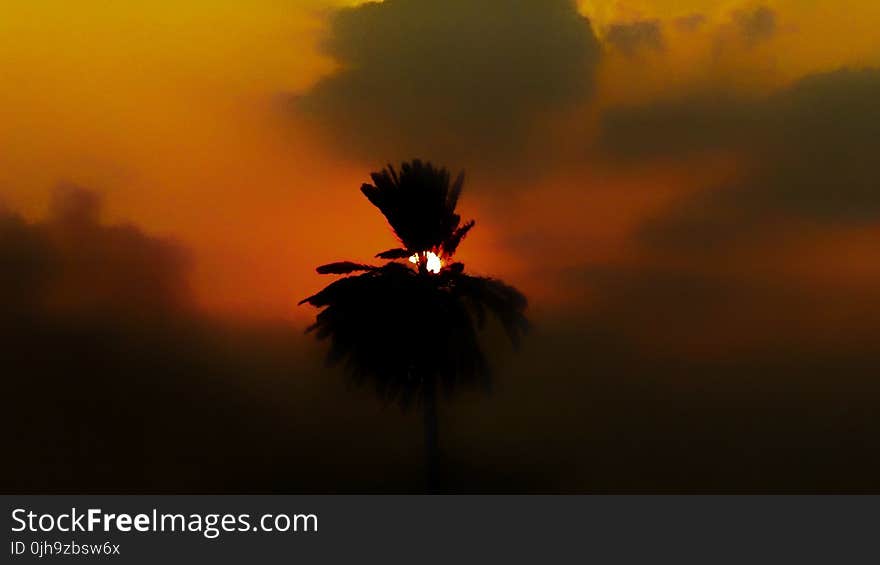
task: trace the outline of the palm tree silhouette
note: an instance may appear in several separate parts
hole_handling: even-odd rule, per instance
[[[345,261],[317,267],[319,274],[350,275],[335,281],[303,302],[322,309],[307,331],[329,341],[328,363],[343,363],[358,382],[372,381],[380,397],[399,401],[406,408],[416,399],[423,407],[428,491],[436,492],[440,486],[437,417],[438,388],[449,394],[459,386],[476,383],[489,384],[489,369],[478,338],[489,312],[499,322],[515,347],[529,327],[524,313],[528,302],[522,292],[496,279],[465,275],[463,264],[451,261],[459,245],[475,224],[473,220],[463,223],[455,211],[465,179],[462,173],[452,182],[448,171],[417,160],[402,165],[399,175],[392,166],[371,175],[374,184],[363,184],[362,193],[384,214],[399,239],[402,246],[376,255],[387,262],[379,267]]]

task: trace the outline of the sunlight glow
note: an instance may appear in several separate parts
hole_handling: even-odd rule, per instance
[[[432,252],[427,252],[426,256],[427,262],[426,269],[430,272],[434,274],[438,274],[442,267],[442,262],[439,256]]]
[[[438,274],[442,268],[443,263],[439,255],[429,251],[421,254],[417,253],[409,257],[409,262],[418,265],[423,257],[426,259],[426,270],[433,274]]]

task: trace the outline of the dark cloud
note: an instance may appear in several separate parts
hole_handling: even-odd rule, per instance
[[[637,108],[615,110],[606,115],[602,143],[613,154],[630,158],[688,158],[703,152],[728,151],[743,156],[752,171],[742,179],[700,196],[701,203],[688,205],[688,209],[706,213],[730,214],[733,209],[748,217],[802,217],[829,222],[872,222],[880,219],[880,190],[876,160],[880,128],[880,70],[839,71],[807,77],[781,92],[759,98],[713,93]]]
[[[687,156],[702,152],[723,150],[742,147],[747,143],[761,119],[756,102],[748,97],[718,90],[713,91],[689,93],[679,98],[657,100],[641,106],[608,109],[604,115],[600,142],[603,149],[610,151],[612,155],[634,160],[639,158]]]
[[[190,300],[186,274],[188,258],[184,250],[173,242],[149,236],[133,226],[109,226],[99,223],[100,199],[97,194],[72,185],[63,185],[56,190],[47,221],[31,225],[14,214],[6,213],[0,216],[0,229],[4,233],[0,243],[0,263],[5,274],[3,286],[0,290],[0,302],[45,312],[71,314],[87,313],[95,315],[157,316],[184,308]]]
[[[333,138],[334,147],[373,159],[394,160],[426,155],[436,160],[466,164],[514,155],[527,140],[527,133],[542,113],[568,107],[590,94],[600,49],[588,20],[581,16],[572,0],[494,0],[479,2],[468,0],[391,0],[343,9],[333,17],[323,49],[341,65],[341,70],[317,84],[310,92],[296,100],[296,107],[314,118]]]
[[[733,22],[741,36],[747,41],[751,43],[758,43],[768,39],[774,36],[777,30],[777,15],[774,10],[766,6],[759,6],[752,9],[746,9],[737,11],[733,13]]]
[[[605,39],[612,47],[628,56],[633,56],[646,51],[661,51],[664,47],[663,33],[659,20],[643,20],[632,22],[611,24],[606,31]]]
[[[880,175],[876,159],[880,145],[880,70],[840,71],[806,78],[787,91],[772,97],[765,111],[767,121],[771,126],[768,132],[770,156],[755,182],[752,196],[761,207],[765,205],[822,219],[850,221],[875,221],[880,218]]]
[[[3,274],[0,284],[0,309],[11,318],[15,312],[28,312],[36,306],[45,290],[46,283],[49,278],[53,262],[50,253],[49,246],[44,234],[32,229],[21,217],[0,210],[0,270]]]

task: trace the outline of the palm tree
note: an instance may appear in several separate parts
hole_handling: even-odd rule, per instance
[[[525,295],[497,279],[467,276],[462,263],[451,261],[460,243],[474,226],[474,220],[463,223],[455,211],[465,179],[462,173],[452,182],[448,171],[417,160],[403,164],[399,174],[392,166],[372,175],[373,184],[363,184],[362,193],[384,214],[402,245],[376,255],[387,262],[380,266],[337,261],[317,268],[319,274],[348,275],[301,302],[323,309],[307,331],[330,341],[328,363],[344,363],[358,382],[372,381],[380,397],[400,401],[405,408],[415,400],[421,404],[424,415],[427,479],[429,492],[439,488],[438,464],[437,399],[439,388],[448,394],[461,385],[490,382],[488,366],[478,338],[489,313],[500,322],[515,347],[528,328]]]

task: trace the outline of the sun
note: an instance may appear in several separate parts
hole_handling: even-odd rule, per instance
[[[425,267],[428,272],[433,274],[437,274],[441,271],[443,264],[442,259],[434,252],[429,251],[427,252],[417,253],[409,257],[409,262],[417,265],[424,259],[425,263]]]

